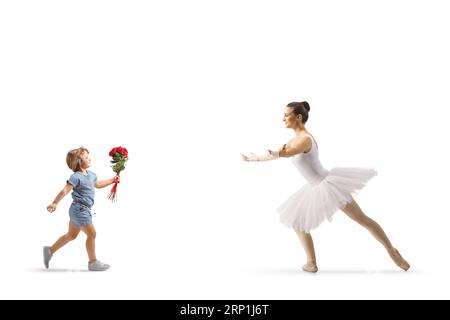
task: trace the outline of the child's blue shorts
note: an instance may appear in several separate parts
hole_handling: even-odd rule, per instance
[[[73,202],[70,207],[69,210],[70,222],[73,226],[78,227],[84,227],[90,224],[92,224],[92,217],[90,208],[82,204],[75,202]]]

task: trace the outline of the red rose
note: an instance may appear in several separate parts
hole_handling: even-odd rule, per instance
[[[115,152],[116,154],[117,148],[114,148],[110,151],[109,156],[113,157],[111,156],[114,156]]]
[[[128,157],[128,152],[126,148],[119,147],[117,151],[118,152],[123,156],[126,157]]]
[[[119,147],[115,147],[117,148],[114,148],[110,151],[109,156],[113,157],[116,153],[118,153],[122,156],[126,158],[128,158],[128,152],[126,148]]]

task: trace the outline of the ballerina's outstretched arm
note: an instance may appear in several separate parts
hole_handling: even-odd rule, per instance
[[[246,154],[241,153],[241,155],[244,161],[267,161],[277,159],[279,156],[278,151],[267,150],[269,151],[265,154],[261,155],[257,155],[251,152]]]
[[[299,138],[295,138],[282,146],[278,151],[268,150],[266,154],[261,155],[257,155],[253,153],[241,154],[244,161],[267,161],[276,159],[280,157],[290,157],[300,153],[302,153],[310,149],[312,142],[310,138],[304,137]]]
[[[303,153],[310,149],[312,145],[312,140],[306,137],[302,137],[300,138],[295,138],[282,146],[277,152],[279,157],[290,157],[300,153]]]

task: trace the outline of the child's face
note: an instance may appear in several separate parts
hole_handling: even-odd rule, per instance
[[[90,160],[89,155],[89,153],[85,152],[84,151],[81,155],[81,159],[82,161],[80,166],[82,169],[86,169],[90,167],[91,158]]]

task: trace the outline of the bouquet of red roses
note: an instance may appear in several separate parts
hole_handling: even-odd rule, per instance
[[[112,158],[111,162],[111,166],[112,170],[116,173],[116,176],[114,180],[114,186],[113,186],[109,195],[108,198],[109,199],[113,202],[117,201],[117,186],[120,181],[120,172],[124,170],[125,169],[125,165],[128,159],[128,152],[126,148],[121,147],[117,147],[112,149],[109,153],[109,154]]]

